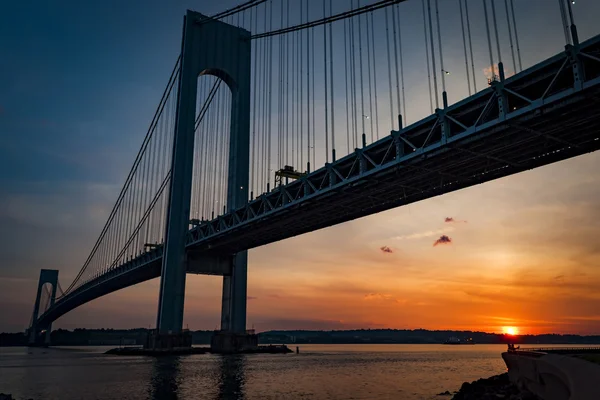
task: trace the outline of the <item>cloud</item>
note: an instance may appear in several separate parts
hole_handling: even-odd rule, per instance
[[[442,235],[441,237],[434,242],[433,246],[435,246],[443,244],[450,244],[452,243],[452,239],[446,235]]]
[[[364,295],[363,300],[370,301],[389,301],[402,304],[407,302],[405,301],[407,300],[401,300],[389,294],[375,293],[371,293]]]
[[[386,246],[382,246],[381,248],[380,246],[380,250],[385,253],[393,253],[393,251],[390,247]]]
[[[441,235],[454,231],[453,227],[449,226],[442,229],[437,230],[433,230],[406,235],[397,236],[392,239],[405,240],[419,239]]]

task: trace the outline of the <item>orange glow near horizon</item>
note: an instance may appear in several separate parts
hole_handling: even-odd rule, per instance
[[[513,336],[518,335],[519,333],[519,331],[517,327],[507,326],[505,327],[503,327],[503,332],[508,335]]]

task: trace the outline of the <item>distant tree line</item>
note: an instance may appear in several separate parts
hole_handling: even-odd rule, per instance
[[[481,332],[442,330],[434,331],[422,329],[410,330],[382,329],[361,329],[355,330],[314,331],[302,330],[270,331],[259,333],[259,342],[265,344],[293,343],[300,344],[433,344],[443,343],[451,337],[464,341],[469,339],[478,344],[504,344],[509,343],[529,345],[544,344],[600,344],[600,335],[590,336],[549,334],[535,335],[522,335],[514,336]],[[109,329],[76,329],[72,331],[60,329],[54,330],[51,334],[51,343],[56,346],[65,345],[81,346],[90,345],[142,345],[149,330],[144,328],[127,330]],[[0,333],[0,346],[27,346],[27,337],[22,333]],[[193,344],[209,344],[213,331],[192,331]]]

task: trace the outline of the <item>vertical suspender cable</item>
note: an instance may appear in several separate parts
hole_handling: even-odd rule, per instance
[[[492,80],[495,79],[496,74],[495,71],[495,66],[493,56],[491,40],[490,34],[489,23],[487,7],[487,0],[482,0],[483,2],[485,18],[488,46],[490,58],[490,63],[492,75]]]
[[[354,22],[353,17],[350,21],[350,31],[349,29],[351,48],[350,46],[351,61],[350,65],[351,73],[351,93],[352,97],[351,110],[351,114],[353,130],[353,148],[358,148],[358,143],[357,139],[358,133],[357,114],[358,114],[357,108],[356,97],[356,55],[355,51]],[[354,2],[355,1],[351,0],[351,9],[354,10]]]
[[[306,53],[307,85],[307,100],[306,104],[307,116],[307,158],[306,171],[310,174],[310,155],[311,143],[310,139],[311,129],[311,115],[310,104],[311,90],[310,81],[311,77],[310,68],[310,29],[306,29]],[[306,11],[307,21],[309,18],[309,1],[307,0],[306,3]]]
[[[439,107],[439,99],[437,81],[437,73],[435,59],[434,41],[433,36],[433,27],[431,13],[431,0],[427,0],[428,15],[429,23],[430,35],[429,33],[430,41],[431,52],[432,62],[432,67],[434,87],[435,99],[436,109],[440,108]]]
[[[362,31],[361,24],[362,26],[361,20],[359,15],[358,18],[358,28],[359,50],[359,63],[360,85],[361,109],[361,135],[366,135],[365,130],[365,121],[364,98],[363,72],[363,65],[362,58],[363,60],[362,51]],[[360,0],[358,0],[358,6],[360,9]]]
[[[367,60],[368,58],[367,65],[368,78],[369,92],[369,111],[370,129],[371,143],[374,142],[373,119],[373,110],[372,95],[371,72],[371,36],[369,19],[369,15],[365,14],[366,27],[367,37]]]
[[[286,35],[286,39],[285,54],[286,52],[285,60],[286,68],[285,66],[286,83],[285,116],[286,119],[285,124],[285,161],[286,165],[290,165],[290,161],[289,130],[290,98],[289,83],[289,50],[290,46],[289,44],[290,32]],[[290,0],[286,0],[286,26],[290,27]]]
[[[325,147],[326,151],[325,158],[326,162],[329,162],[329,152],[328,129],[328,91],[327,56],[327,35],[326,26],[324,23],[323,28],[324,52],[324,76],[325,86],[324,90],[325,98]],[[326,5],[325,0],[323,0],[323,18],[326,18]]]
[[[468,6],[468,2],[469,1],[465,0],[465,11],[467,26],[467,31],[469,40],[469,44],[471,63],[472,71],[473,85],[474,91],[476,94],[477,90],[476,77],[474,62],[473,49],[471,32],[470,21]]]
[[[445,74],[446,72],[444,68],[443,52],[442,49],[443,48],[441,38],[441,27],[439,15],[439,9],[438,0],[435,0],[436,14],[437,26],[438,40],[438,44],[440,56],[441,77],[442,83],[442,88],[443,92],[446,92],[445,79]],[[444,103],[444,107],[446,106]]]
[[[472,94],[470,81],[470,77],[468,63],[467,49],[465,31],[464,17],[463,12],[463,8],[462,6],[463,0],[458,0],[459,4],[459,8],[461,17],[461,27],[462,31],[463,43],[465,62],[467,80],[468,86],[469,96]]]
[[[398,34],[399,44],[400,66],[400,71],[402,98],[402,108],[403,118],[406,122],[407,115],[406,110],[405,85],[404,77],[403,58],[402,35],[401,30],[402,32],[402,26],[400,14],[400,5],[396,3],[396,9],[398,13]]]
[[[299,112],[299,142],[299,156],[298,171],[302,171],[303,166],[304,162],[303,155],[304,150],[303,139],[303,107],[304,103],[303,70],[304,63],[303,62],[303,51],[304,49],[303,36],[301,31],[298,31],[299,39],[299,54],[298,67],[300,71],[299,75],[300,83],[300,91]],[[304,0],[300,0],[300,24],[304,23],[303,12],[304,6]]]
[[[252,163],[251,161],[250,192],[254,191],[256,187],[255,170],[257,161],[256,152],[256,135],[257,113],[256,109],[257,103],[257,94],[258,88],[257,83],[258,69],[257,71],[258,61],[258,50],[255,48],[254,55],[253,92],[252,111],[252,132],[251,155]],[[256,14],[255,21],[254,30],[256,33],[257,27],[257,21],[258,19]],[[252,26],[252,10],[250,13],[250,26]],[[256,8],[255,13],[257,14]]]
[[[312,122],[312,126],[313,160],[313,165],[317,166],[316,165],[316,129],[315,106],[315,57],[315,52],[314,54],[315,46],[315,28],[311,28],[311,48],[312,56],[311,60],[312,78],[312,113],[313,117]]]
[[[269,70],[268,76],[269,80],[268,83],[268,128],[267,132],[268,138],[268,159],[267,163],[268,165],[267,169],[268,178],[267,182],[270,187],[271,169],[271,146],[272,142],[271,138],[272,130],[272,121],[271,117],[272,107],[272,83],[273,49],[273,42],[274,38],[269,38],[269,55],[268,62],[269,60],[268,72]],[[272,0],[269,3],[270,14],[269,21],[269,30],[272,30],[273,20],[273,13]]]
[[[425,4],[426,0],[422,0],[423,25],[424,29],[424,36],[425,42],[426,48],[425,46],[427,72],[428,78],[429,95],[430,107],[430,112],[433,114],[434,111],[433,106],[432,89],[431,84],[431,74],[429,56],[429,45],[427,33],[427,22]]]
[[[391,60],[389,37],[389,23],[388,8],[386,8],[385,11],[386,40],[387,48],[388,73],[389,92],[390,108],[389,107],[391,125],[390,129],[393,130],[394,128],[393,102],[392,87]]]
[[[332,161],[335,161],[336,157],[335,152],[335,120],[334,97],[333,69],[333,43],[332,28],[332,24],[330,21],[329,26],[329,40],[330,48],[329,46],[330,64],[330,97],[331,119],[331,133],[332,155]],[[329,4],[330,12],[330,16],[333,15],[332,10],[332,0],[330,0]]]
[[[565,39],[566,44],[571,44],[570,36],[568,30],[568,25],[565,8],[564,1],[565,0],[558,0],[561,17]]]
[[[516,60],[513,41],[512,34],[512,30],[509,12],[508,1],[509,0],[505,0],[505,7],[509,36],[509,40],[513,65],[513,70],[516,75],[517,71]]]
[[[375,48],[374,29],[374,25],[373,12],[370,13],[371,25],[371,43],[372,51],[373,59],[372,57],[373,67],[374,93],[375,99],[375,129],[377,132],[377,139],[379,139],[379,129],[378,124],[379,120],[378,115],[378,107],[377,84],[377,78],[376,71],[377,69],[375,61]],[[371,118],[372,120],[372,115]]]
[[[348,84],[349,86],[348,77],[348,50],[349,44],[347,40],[347,30],[349,30],[349,21],[346,19],[344,19],[344,54],[345,78],[346,112],[346,122],[347,144],[347,153],[350,154],[350,120],[348,99],[349,97]]]
[[[277,130],[278,144],[278,151],[277,170],[283,167],[282,157],[283,149],[282,143],[283,123],[283,56],[283,35],[279,35],[279,45],[278,54],[279,58],[278,67],[278,84],[279,82],[278,91],[278,126]],[[284,11],[283,2],[281,2],[280,15],[280,29],[284,28],[283,27],[283,21]]]
[[[497,20],[495,2],[491,1],[492,12],[494,25],[494,29],[496,38],[496,42],[498,55],[499,63],[502,63],[502,55],[500,45],[499,35],[498,31]]]
[[[396,17],[396,13],[394,8],[392,5],[391,10],[392,17],[393,39],[394,50],[395,66],[396,90],[396,92],[398,109],[398,113],[401,113],[400,86],[399,70],[398,55],[398,50],[396,30],[397,24]]]
[[[522,71],[522,64],[520,50],[518,34],[517,26],[514,8],[514,4],[513,0],[510,0],[511,8],[511,12],[513,23],[515,34],[515,42],[517,49],[517,55],[519,63],[519,70]]]

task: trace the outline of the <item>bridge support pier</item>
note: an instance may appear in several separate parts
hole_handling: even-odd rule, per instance
[[[39,310],[41,301],[42,291],[45,284],[48,283],[52,286],[52,290],[50,294],[49,307],[54,305],[58,280],[58,270],[41,269],[40,274],[32,319],[32,323],[28,331],[28,346],[44,345],[47,346],[50,344],[51,332],[51,324],[44,326],[38,326],[37,321],[39,314]],[[46,331],[43,339],[39,337],[40,331]]]
[[[157,324],[157,337],[154,342],[165,348],[163,337],[182,336],[186,269],[186,242],[189,225],[192,180],[193,176],[197,81],[199,75],[208,74],[218,77],[229,87],[232,95],[230,133],[229,166],[227,205],[229,210],[244,206],[248,198],[249,166],[250,88],[251,45],[250,32],[242,29],[188,10],[184,20],[178,99],[168,209]],[[232,256],[231,274],[225,275],[223,289],[223,307],[222,328],[227,332],[245,333],[247,253],[242,252]],[[186,342],[180,338],[166,341],[181,343]]]

